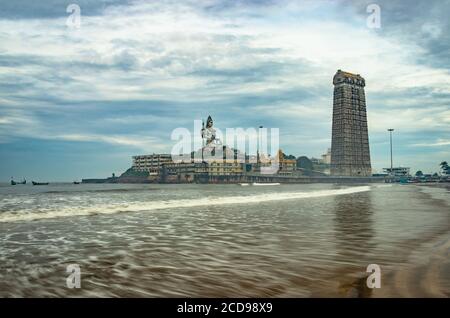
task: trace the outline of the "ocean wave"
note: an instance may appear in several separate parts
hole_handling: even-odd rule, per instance
[[[161,189],[157,188],[120,188],[118,189],[85,189],[74,191],[72,189],[60,190],[53,190],[36,193],[37,195],[46,194],[78,194],[83,193],[81,194],[87,193],[85,194],[98,193],[118,193],[139,192],[145,192],[159,190]]]
[[[103,214],[112,214],[124,212],[139,212],[168,209],[184,208],[208,206],[233,205],[240,204],[255,204],[265,202],[312,198],[341,195],[370,191],[370,186],[360,186],[341,189],[323,190],[304,192],[278,192],[262,194],[242,196],[214,196],[195,199],[186,199],[163,201],[154,201],[124,204],[99,204],[83,208],[77,206],[71,207],[66,207],[60,210],[38,212],[34,211],[15,213],[2,213],[0,216],[0,222],[10,222],[29,221],[64,217],[85,216]]]

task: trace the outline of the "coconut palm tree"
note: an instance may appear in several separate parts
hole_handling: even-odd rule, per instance
[[[448,161],[444,161],[440,163],[441,169],[444,174],[450,174],[450,167],[447,162]]]

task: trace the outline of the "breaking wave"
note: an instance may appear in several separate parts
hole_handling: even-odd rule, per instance
[[[350,194],[369,191],[371,186],[359,186],[343,189],[323,190],[304,192],[279,192],[242,196],[224,196],[220,197],[214,196],[195,199],[187,199],[160,201],[135,202],[116,204],[97,204],[87,207],[80,208],[79,206],[75,206],[71,207],[67,206],[61,209],[53,211],[24,211],[13,213],[8,212],[0,214],[0,222],[10,222],[27,221],[65,217],[84,216],[103,214],[111,214],[125,212],[139,212],[168,209],[184,208],[208,206],[233,205],[234,204],[255,204],[263,202],[279,201],[320,197]]]

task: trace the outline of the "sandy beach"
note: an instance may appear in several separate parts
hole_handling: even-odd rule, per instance
[[[0,187],[0,263],[0,297],[312,297],[449,297],[450,202],[447,189],[440,187],[390,184],[345,186],[316,184],[242,188],[232,185],[80,185],[65,184],[36,187]],[[70,289],[65,285],[68,264],[77,264],[81,269],[81,289]],[[369,289],[366,285],[368,264],[378,264],[381,269],[381,289]]]

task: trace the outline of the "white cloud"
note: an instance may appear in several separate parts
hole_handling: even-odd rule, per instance
[[[440,37],[442,33],[442,29],[440,25],[435,23],[426,23],[424,24],[423,24],[421,29],[423,33],[424,33],[428,35],[434,39],[436,39]]]
[[[257,67],[272,61],[297,61],[301,59],[316,67],[314,73],[279,74],[258,84],[227,83],[222,89],[229,94],[263,90],[279,85],[292,86],[299,82],[305,86],[313,86],[322,81],[328,82],[336,69],[340,68],[361,73],[367,78],[368,90],[374,92],[409,87],[431,86],[449,93],[449,71],[415,64],[415,59],[425,51],[418,46],[399,42],[395,39],[383,37],[367,28],[352,26],[351,22],[338,22],[330,20],[315,21],[289,20],[285,23],[271,19],[271,12],[262,9],[258,12],[265,15],[258,20],[251,19],[246,15],[238,15],[244,8],[236,8],[236,17],[209,15],[199,9],[207,4],[178,3],[172,2],[154,3],[136,2],[134,6],[111,8],[105,11],[105,16],[83,17],[81,30],[72,30],[65,27],[65,18],[52,20],[0,21],[0,27],[4,32],[1,41],[9,44],[5,51],[12,55],[29,54],[39,47],[39,55],[60,64],[59,72],[77,81],[58,88],[41,82],[41,89],[54,89],[52,93],[71,100],[92,99],[139,99],[169,96],[182,99],[188,96],[208,95],[207,83],[211,80],[186,74],[201,68],[237,70],[253,66]],[[285,8],[277,9],[275,16],[281,20],[285,15],[292,17],[297,12],[300,16],[306,7],[288,3]],[[48,67],[18,68],[31,77],[48,71]],[[121,63],[125,63],[135,62],[137,67],[126,70],[114,67]],[[151,63],[163,59],[169,59],[168,63],[157,68]],[[70,66],[73,62],[86,64],[86,69],[74,69]],[[277,48],[273,53],[257,53],[258,49]],[[16,72],[17,68],[2,69],[7,72]],[[95,64],[105,65],[105,68],[96,69]],[[310,2],[306,8],[317,6]],[[230,24],[237,26],[229,29]]]
[[[450,132],[450,127],[449,123],[450,117],[450,109],[445,106],[439,106],[439,107],[409,108],[390,108],[369,110],[368,115],[369,130],[372,132],[384,132],[389,128],[395,128],[397,131],[408,132],[444,131]]]
[[[166,150],[167,145],[158,142],[156,138],[139,136],[113,135],[86,134],[63,134],[61,135],[54,136],[54,138],[64,140],[70,141],[87,142],[102,142],[115,145],[129,146],[134,147],[141,150],[145,152]]]
[[[160,149],[164,146],[156,139],[139,136],[136,132],[103,134],[91,129],[80,131],[58,131],[33,113],[37,110],[57,108],[61,102],[155,100],[192,103],[209,101],[213,110],[217,101],[224,105],[233,101],[235,109],[250,96],[272,96],[271,104],[262,101],[251,109],[267,116],[288,121],[296,117],[305,121],[322,123],[331,116],[332,98],[332,77],[337,69],[360,73],[366,78],[367,85],[369,129],[371,134],[385,133],[386,128],[393,127],[402,132],[432,132],[442,134],[449,131],[450,113],[448,98],[450,91],[450,76],[447,68],[417,62],[427,58],[427,51],[417,43],[407,42],[396,33],[392,35],[382,31],[376,32],[365,27],[365,17],[337,14],[340,6],[328,1],[284,1],[280,4],[255,8],[244,3],[222,11],[205,11],[212,6],[223,4],[219,1],[133,1],[132,5],[107,7],[102,16],[82,16],[82,27],[77,30],[68,29],[65,24],[66,17],[54,19],[0,20],[0,54],[18,59],[18,65],[0,64],[0,85],[21,79],[21,84],[27,84],[18,92],[6,89],[0,89],[0,109],[21,111],[0,117],[0,137],[19,136],[126,145],[147,151]],[[104,124],[153,123],[152,111],[154,106],[148,106],[149,115],[140,119],[132,115],[112,116],[113,109],[106,109]],[[419,31],[437,40],[444,33],[441,23],[425,23]],[[283,100],[283,91],[311,90],[310,100]],[[328,138],[316,138],[323,149]],[[252,117],[256,113],[241,111],[240,116]],[[329,137],[330,129],[319,132],[325,137]],[[11,125],[23,126],[14,131],[10,129]],[[425,91],[427,96],[411,93]],[[293,135],[286,143],[296,139]]]
[[[429,143],[422,143],[412,144],[412,146],[419,147],[435,147],[450,146],[450,139],[439,139],[435,142]]]

